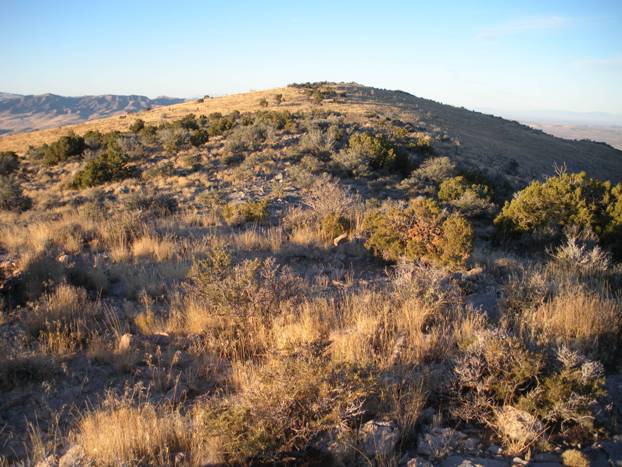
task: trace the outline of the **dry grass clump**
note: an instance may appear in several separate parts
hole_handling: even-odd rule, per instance
[[[232,202],[225,204],[221,209],[221,213],[227,224],[234,226],[241,225],[248,222],[262,222],[267,216],[269,199],[263,199],[258,201]]]
[[[329,176],[321,176],[307,191],[303,198],[303,202],[310,210],[302,226],[316,230],[324,242],[331,242],[340,235],[349,234],[356,230],[362,216],[363,208],[361,198],[350,189]]]
[[[523,312],[520,319],[520,328],[528,335],[530,339],[543,345],[555,347],[565,345],[589,357],[598,359],[604,362],[610,362],[617,355],[620,339],[622,335],[622,306],[619,299],[583,290],[566,291],[548,302]]]
[[[122,211],[97,225],[97,234],[96,241],[94,245],[96,249],[105,251],[109,253],[111,258],[115,262],[121,262],[129,259],[131,243],[148,229],[140,219],[139,213],[132,211]]]
[[[576,449],[568,449],[562,453],[562,460],[564,465],[570,467],[589,467],[591,464],[590,460],[585,454],[580,451]]]
[[[210,462],[232,462],[250,459],[274,461],[284,454],[305,449],[315,435],[347,421],[348,411],[359,407],[368,389],[362,381],[355,387],[349,386],[343,375],[333,372],[328,373],[326,368],[313,361],[297,360],[271,360],[260,366],[245,365],[237,368],[238,393],[222,401],[197,407],[196,415],[197,423],[195,428],[208,443],[205,455]]]
[[[273,258],[246,260],[236,265],[232,265],[232,259],[228,252],[221,247],[216,246],[209,252],[207,258],[195,260],[189,272],[185,295],[176,299],[169,326],[173,330],[208,335],[211,339],[212,349],[220,354],[244,359],[259,353],[266,347],[272,320],[292,303],[298,302],[302,297],[301,280],[293,274],[289,268],[277,265]]]
[[[113,466],[118,465],[169,465],[173,463],[175,452],[189,452],[191,445],[191,436],[184,418],[176,409],[169,405],[156,405],[145,401],[138,403],[130,396],[118,397],[110,393],[100,408],[89,411],[79,420],[75,438],[76,442],[84,451],[88,459],[99,465]]]
[[[592,275],[603,274],[611,269],[612,261],[611,254],[603,249],[595,243],[594,239],[586,238],[573,234],[567,236],[566,242],[557,248],[552,254],[554,260],[561,269],[573,270],[573,272],[585,275]]]
[[[355,363],[363,366],[371,364],[383,367],[399,364],[412,365],[444,360],[454,352],[461,341],[470,340],[471,336],[485,325],[485,317],[462,307],[462,293],[443,271],[427,266],[402,265],[396,272],[389,287],[383,291],[364,291],[346,295],[340,305],[337,324],[332,330],[330,337],[332,342],[330,348],[334,359],[339,362]]]
[[[103,318],[103,308],[100,303],[89,301],[86,290],[62,283],[53,292],[45,294],[40,301],[31,308],[24,310],[22,318],[32,336],[36,338],[45,351],[57,354],[69,353],[84,348],[90,336],[101,326]]]
[[[341,445],[339,462],[353,458],[360,449],[357,445],[356,432],[364,418],[371,415],[397,417],[402,423],[405,431],[412,429],[426,398],[425,389],[416,378],[382,383],[382,374],[351,366],[334,365],[320,357],[305,352],[302,358],[289,358],[271,359],[260,365],[248,363],[234,368],[236,393],[220,401],[199,405],[195,411],[196,427],[199,438],[205,441],[203,459],[210,462],[275,462],[293,452],[303,452],[315,443],[330,442]]]
[[[91,225],[89,221],[70,212],[71,213],[63,213],[59,219],[38,221],[32,221],[25,224],[16,222],[4,224],[0,227],[2,234],[1,239],[2,246],[16,254],[27,254],[40,253],[53,250],[70,254],[78,254],[83,250],[86,240],[91,234]]]
[[[159,262],[169,260],[174,257],[176,250],[176,244],[173,240],[166,238],[158,238],[148,234],[135,240],[132,244],[131,250],[134,257],[139,259],[144,258],[152,259]]]
[[[283,228],[280,226],[276,227],[264,228],[254,226],[240,232],[232,233],[231,242],[232,247],[239,250],[248,251],[259,250],[268,251],[275,254],[279,253],[286,240]]]

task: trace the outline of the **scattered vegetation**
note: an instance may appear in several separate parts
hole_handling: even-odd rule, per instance
[[[458,213],[450,214],[442,210],[432,199],[413,199],[406,207],[393,202],[369,212],[365,220],[365,228],[370,234],[365,246],[384,259],[394,261],[404,258],[411,260],[425,260],[436,264],[455,265],[464,265],[468,259],[472,250],[473,230],[468,221]]]
[[[54,143],[29,150],[27,156],[0,153],[0,401],[8,407],[0,417],[0,464],[107,465],[174,465],[314,463],[318,465],[398,465],[408,452],[437,465],[449,454],[489,457],[489,444],[498,444],[503,459],[534,459],[539,452],[559,451],[567,465],[586,465],[586,447],[619,434],[621,413],[613,400],[622,358],[619,244],[622,214],[622,189],[605,181],[565,172],[537,181],[466,164],[457,146],[439,128],[379,109],[356,113],[342,111],[350,96],[361,97],[358,87],[306,82],[264,99],[253,112],[193,114],[152,124],[136,119],[127,131],[64,136]]]
[[[563,172],[542,182],[535,181],[518,193],[512,201],[506,203],[494,222],[503,233],[511,235],[529,234],[537,241],[552,241],[561,237],[565,228],[579,228],[594,232],[599,238],[607,243],[618,245],[622,242],[621,232],[622,220],[622,185],[615,185],[590,178],[584,173],[571,173]]]
[[[85,188],[100,185],[115,180],[119,180],[128,177],[131,173],[127,164],[128,160],[127,155],[123,153],[119,146],[113,143],[109,143],[107,150],[85,164],[84,168],[79,171],[74,177],[72,181],[72,186],[76,188]]]
[[[13,211],[18,212],[26,210],[30,208],[32,203],[28,197],[24,196],[21,188],[17,180],[13,177],[4,175],[0,175],[0,210]]]
[[[11,151],[0,152],[0,176],[6,176],[10,175],[16,171],[19,167],[19,161],[18,157],[16,153]]]
[[[76,156],[80,156],[83,152],[85,148],[85,142],[83,137],[72,135],[60,137],[56,142],[49,145],[44,145],[43,150],[43,159],[46,164],[53,165],[66,161],[70,158]]]

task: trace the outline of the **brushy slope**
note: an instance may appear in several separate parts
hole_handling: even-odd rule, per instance
[[[381,90],[353,84],[332,85],[335,91],[346,97],[329,97],[322,102],[323,110],[361,114],[368,112],[379,112],[396,116],[405,121],[417,123],[422,130],[435,135],[446,154],[464,158],[487,167],[501,167],[518,162],[525,175],[535,177],[553,173],[555,165],[566,165],[570,171],[584,171],[593,176],[622,182],[622,152],[606,144],[587,141],[574,141],[557,138],[519,123],[488,115],[442,104],[398,91]],[[251,111],[260,109],[259,102],[264,98],[279,94],[283,94],[284,102],[278,107],[291,111],[308,111],[313,105],[299,90],[289,87],[220,97],[163,107],[132,115],[107,118],[86,123],[25,134],[10,135],[0,138],[0,150],[24,151],[29,147],[51,142],[69,131],[82,134],[89,130],[103,131],[126,130],[134,117],[156,124],[177,119],[188,113],[207,114],[214,112],[228,113],[234,110]],[[268,110],[277,108],[275,103],[268,99]]]
[[[398,101],[380,105],[384,91],[319,83],[166,108],[168,118],[99,121],[123,131],[64,134],[22,154],[0,152],[0,465],[12,463],[59,465],[129,465],[284,464],[383,465],[472,462],[482,464],[482,457],[507,465],[536,458],[582,465],[595,460],[615,461],[621,426],[622,305],[621,300],[622,186],[562,169],[544,181],[531,181],[523,162],[493,164],[471,155],[441,130],[401,109]],[[413,97],[390,93],[412,106]],[[210,113],[186,113],[210,105]]]

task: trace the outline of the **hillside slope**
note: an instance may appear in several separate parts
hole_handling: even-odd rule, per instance
[[[137,95],[108,95],[69,97],[52,94],[34,95],[21,95],[5,93],[0,93],[0,134],[5,134],[42,129],[71,124],[76,124],[90,119],[107,117],[121,113],[129,113],[160,106],[178,103],[184,101],[182,99],[163,97],[152,99]]]
[[[422,131],[434,136],[434,148],[441,154],[489,168],[504,168],[517,162],[522,175],[528,177],[539,177],[553,173],[556,166],[564,165],[571,171],[584,170],[593,176],[614,181],[622,181],[622,152],[604,143],[565,140],[510,120],[443,104],[399,91],[382,90],[355,84],[329,85],[341,97],[324,99],[320,104],[315,104],[302,90],[291,87],[232,95],[202,101],[192,101],[139,112],[132,117],[143,119],[146,123],[158,123],[177,119],[186,114],[206,115],[213,112],[252,111],[260,109],[259,101],[266,97],[268,101],[268,109],[277,109],[271,97],[278,93],[282,94],[284,102],[277,108],[293,112],[315,109],[355,114],[382,113],[414,124]],[[12,150],[23,153],[28,147],[50,142],[71,131],[82,134],[89,130],[109,131],[114,130],[125,131],[134,120],[121,115],[68,126],[29,133],[11,135],[0,138],[0,150]]]
[[[620,300],[622,227],[621,189],[568,172],[523,189],[530,182],[519,173],[532,159],[498,168],[514,153],[507,136],[534,135],[534,142],[559,141],[516,124],[429,102],[404,94],[359,87],[311,84],[173,106],[140,114],[158,126],[131,117],[101,119],[74,128],[81,132],[94,127],[104,131],[50,141],[51,131],[34,133],[52,144],[29,149],[22,155],[0,155],[0,465],[161,465],[371,465],[402,465],[417,450],[416,465],[525,465],[541,453],[561,465],[561,452],[582,442],[570,455],[614,463],[622,421],[622,307]],[[497,146],[508,154],[484,159],[478,151],[496,132],[506,131]],[[518,441],[509,435],[517,425],[526,433]],[[497,126],[491,130],[472,122],[481,120]],[[128,131],[104,132],[128,126]]]

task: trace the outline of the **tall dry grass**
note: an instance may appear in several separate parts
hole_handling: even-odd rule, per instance
[[[542,305],[527,310],[522,313],[519,326],[532,340],[546,346],[567,346],[582,353],[588,357],[602,360],[606,362],[611,361],[618,351],[622,334],[622,305],[619,298],[579,289],[574,291],[568,290]]]
[[[86,412],[79,421],[74,440],[84,451],[87,457],[99,465],[107,466],[126,465],[169,465],[174,463],[174,457],[177,452],[190,452],[192,435],[183,416],[173,407],[166,404],[157,406],[147,401],[135,402],[134,398],[127,395],[121,398],[110,395],[99,409]]]

